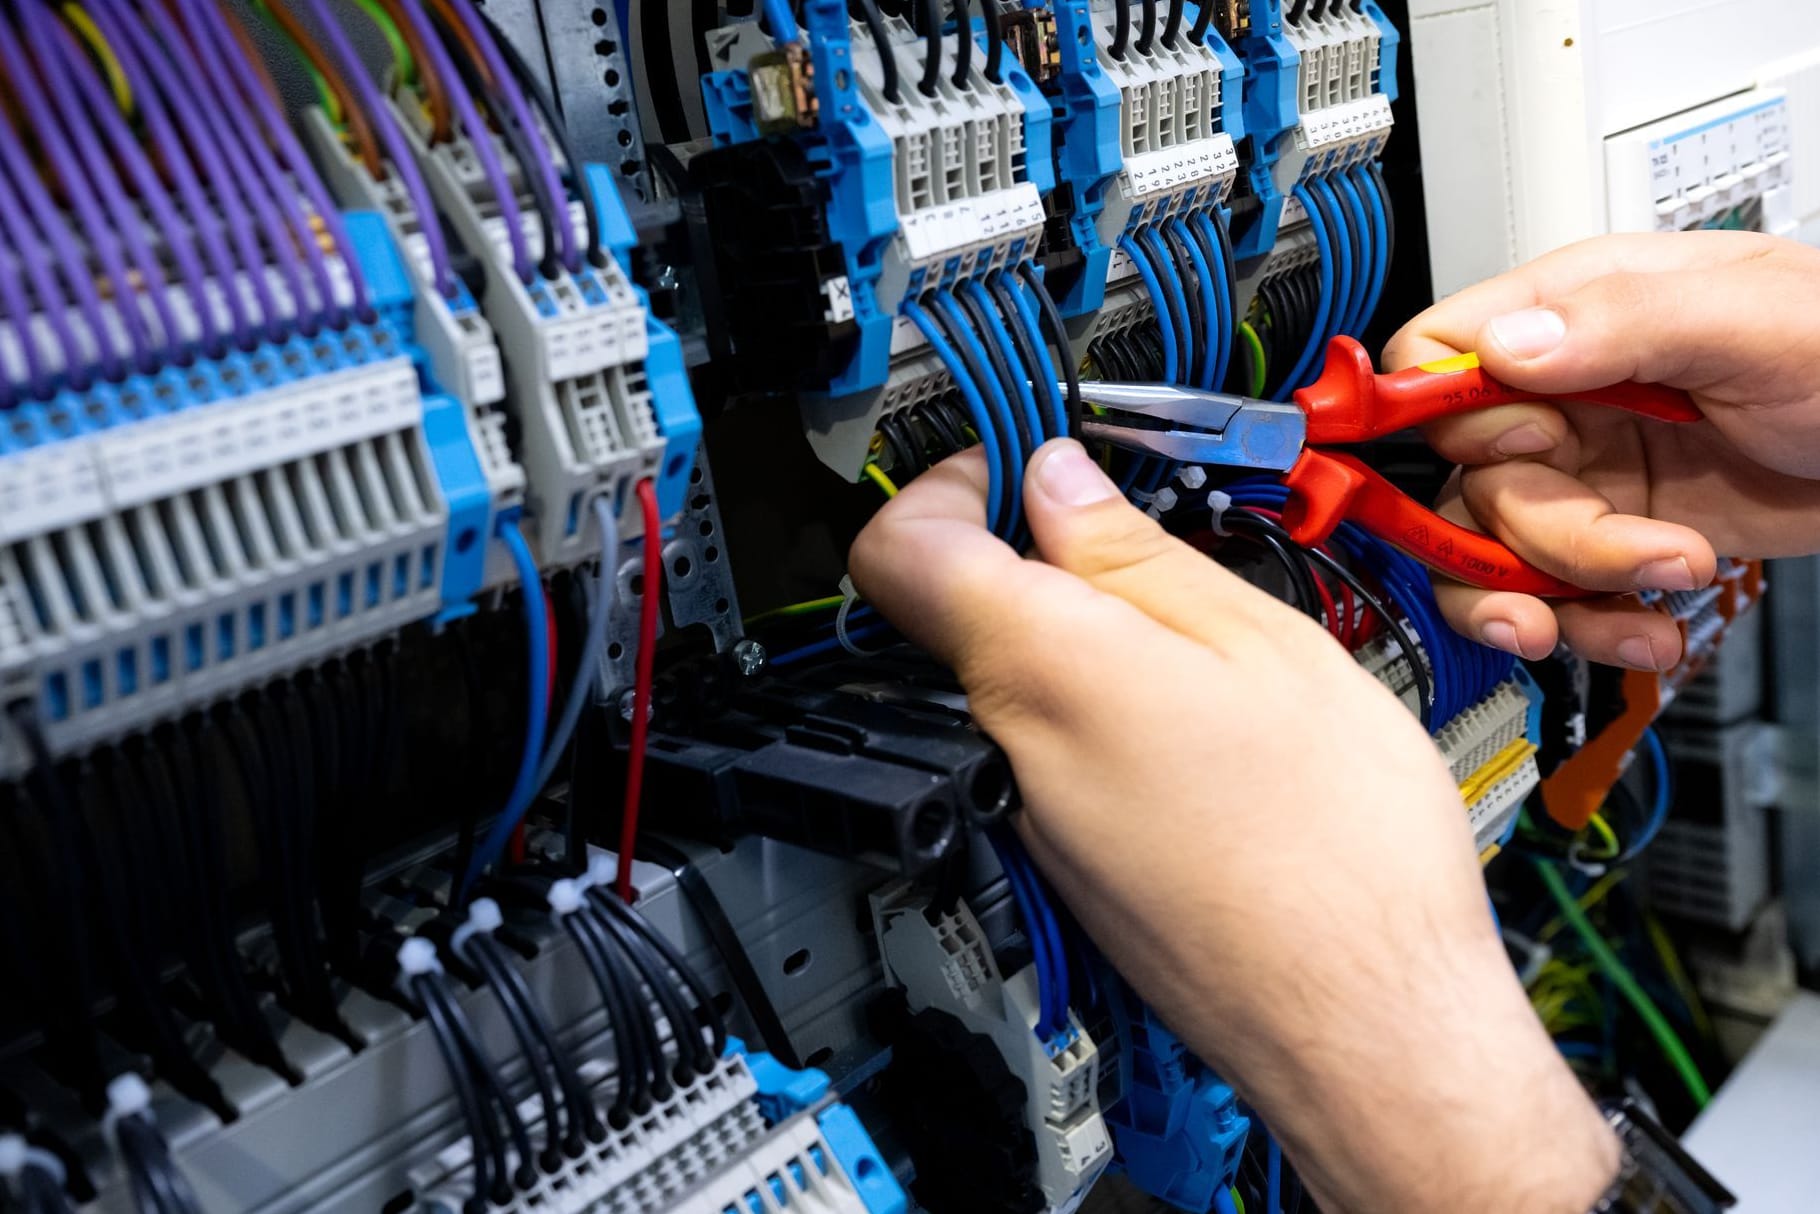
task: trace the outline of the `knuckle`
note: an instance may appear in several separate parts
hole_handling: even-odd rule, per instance
[[[1061,539],[1059,561],[1070,571],[1089,581],[1121,575],[1179,555],[1186,547],[1165,532],[1160,525],[1135,508],[1113,502],[1086,521],[1087,525],[1072,529]]]

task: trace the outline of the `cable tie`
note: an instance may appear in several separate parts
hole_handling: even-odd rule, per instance
[[[1207,504],[1211,514],[1211,527],[1216,535],[1225,536],[1230,534],[1223,526],[1224,515],[1234,504],[1231,495],[1225,492],[1216,490],[1208,493]]]
[[[467,920],[452,933],[449,946],[452,954],[458,957],[465,956],[465,945],[475,935],[491,935],[503,925],[503,915],[497,902],[489,898],[479,898],[469,904]]]
[[[1190,464],[1182,467],[1177,474],[1177,480],[1187,489],[1191,491],[1198,491],[1205,486],[1208,476],[1205,468],[1199,465]]]
[[[590,858],[583,876],[573,879],[578,891],[584,894],[595,887],[612,888],[617,877],[617,862],[615,858],[605,853],[595,853]]]
[[[854,604],[860,600],[860,596],[849,575],[844,575],[838,585],[843,598],[835,619],[835,634],[840,645],[850,655],[861,658],[869,658],[885,652],[886,647],[867,649],[860,646],[851,639],[848,629],[849,615]]]
[[[150,1121],[151,1090],[143,1078],[135,1072],[125,1071],[111,1079],[106,1088],[108,1108],[101,1122],[104,1137],[118,1149],[119,1143],[117,1132],[118,1123],[126,1118],[139,1117]]]
[[[560,920],[583,909],[585,905],[585,894],[579,883],[572,879],[564,878],[553,882],[548,892],[547,897],[554,919]]]
[[[412,979],[428,974],[444,972],[434,943],[425,937],[413,936],[402,943],[397,954],[397,962],[400,973],[399,985],[403,988],[408,988]]]

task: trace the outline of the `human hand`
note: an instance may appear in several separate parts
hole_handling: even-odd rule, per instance
[[[1604,237],[1576,244],[1443,301],[1407,325],[1387,346],[1383,362],[1394,370],[1475,349],[1491,375],[1514,387],[1561,394],[1632,379],[1688,389],[1708,420],[1695,425],[1665,425],[1596,406],[1511,406],[1434,424],[1425,433],[1440,454],[1466,466],[1443,512],[1493,533],[1535,566],[1587,588],[1616,592],[1695,589],[1713,577],[1716,552],[1735,557],[1790,556],[1820,551],[1820,307],[1820,250],[1752,233],[1702,232]],[[1440,584],[1436,596],[1453,627],[1487,644],[1530,658],[1545,656],[1560,639],[1586,658],[1641,669],[1666,669],[1680,659],[1681,641],[1674,621],[1627,598],[1550,604],[1522,595]]]
[[[1287,1146],[1325,1210],[1587,1210],[1616,1170],[1615,1143],[1533,1016],[1494,931],[1460,795],[1435,746],[1401,703],[1314,623],[1181,543],[1127,503],[1076,442],[1057,440],[1035,455],[1026,484],[1026,512],[1041,562],[1024,560],[986,530],[986,464],[970,451],[922,475],[879,513],[854,545],[849,566],[860,589],[898,627],[958,671],[977,721],[1008,753],[1026,801],[1017,821],[1029,848],[1089,932],[1163,1018],[1255,1107]]]

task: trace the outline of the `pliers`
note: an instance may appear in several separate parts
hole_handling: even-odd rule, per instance
[[[1340,335],[1331,341],[1319,380],[1293,394],[1292,403],[1277,403],[1166,385],[1092,382],[1080,385],[1085,402],[1113,412],[1084,423],[1083,436],[1172,461],[1279,472],[1290,493],[1283,524],[1299,545],[1318,546],[1348,520],[1445,576],[1474,586],[1556,598],[1584,597],[1597,593],[1560,580],[1530,565],[1497,540],[1449,521],[1408,497],[1356,457],[1318,449],[1324,445],[1362,443],[1444,417],[1525,401],[1567,401],[1608,406],[1666,423],[1697,423],[1703,416],[1687,392],[1633,381],[1560,396],[1513,389],[1490,377],[1473,353],[1388,374],[1377,374],[1367,351],[1354,339]]]

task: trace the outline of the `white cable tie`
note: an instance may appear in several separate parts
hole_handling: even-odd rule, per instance
[[[580,911],[585,904],[585,895],[579,883],[572,879],[564,878],[554,882],[548,891],[547,898],[554,918],[559,920]]]
[[[837,641],[848,654],[861,658],[869,658],[884,652],[886,647],[869,650],[860,646],[851,639],[848,629],[849,614],[854,604],[860,600],[860,596],[849,575],[844,575],[839,584],[842,600],[835,619],[835,633]]]
[[[1223,520],[1225,512],[1233,507],[1233,500],[1229,494],[1218,490],[1208,493],[1207,504],[1211,514],[1211,528],[1217,535],[1224,536],[1230,534],[1223,528]]]
[[[101,1123],[104,1135],[109,1141],[118,1144],[117,1122],[130,1117],[143,1117],[150,1121],[151,1090],[143,1078],[135,1072],[124,1071],[108,1082],[105,1092],[108,1106]]]
[[[597,853],[591,856],[587,867],[583,875],[575,880],[578,890],[583,893],[597,887],[604,888],[612,888],[617,878],[617,859],[604,853]]]
[[[1176,479],[1187,489],[1191,491],[1197,491],[1204,487],[1208,478],[1205,468],[1199,465],[1189,464],[1179,469]]]
[[[503,925],[503,915],[497,902],[489,898],[479,898],[469,905],[468,919],[451,934],[450,949],[454,956],[464,957],[466,944],[475,935],[491,935]]]

